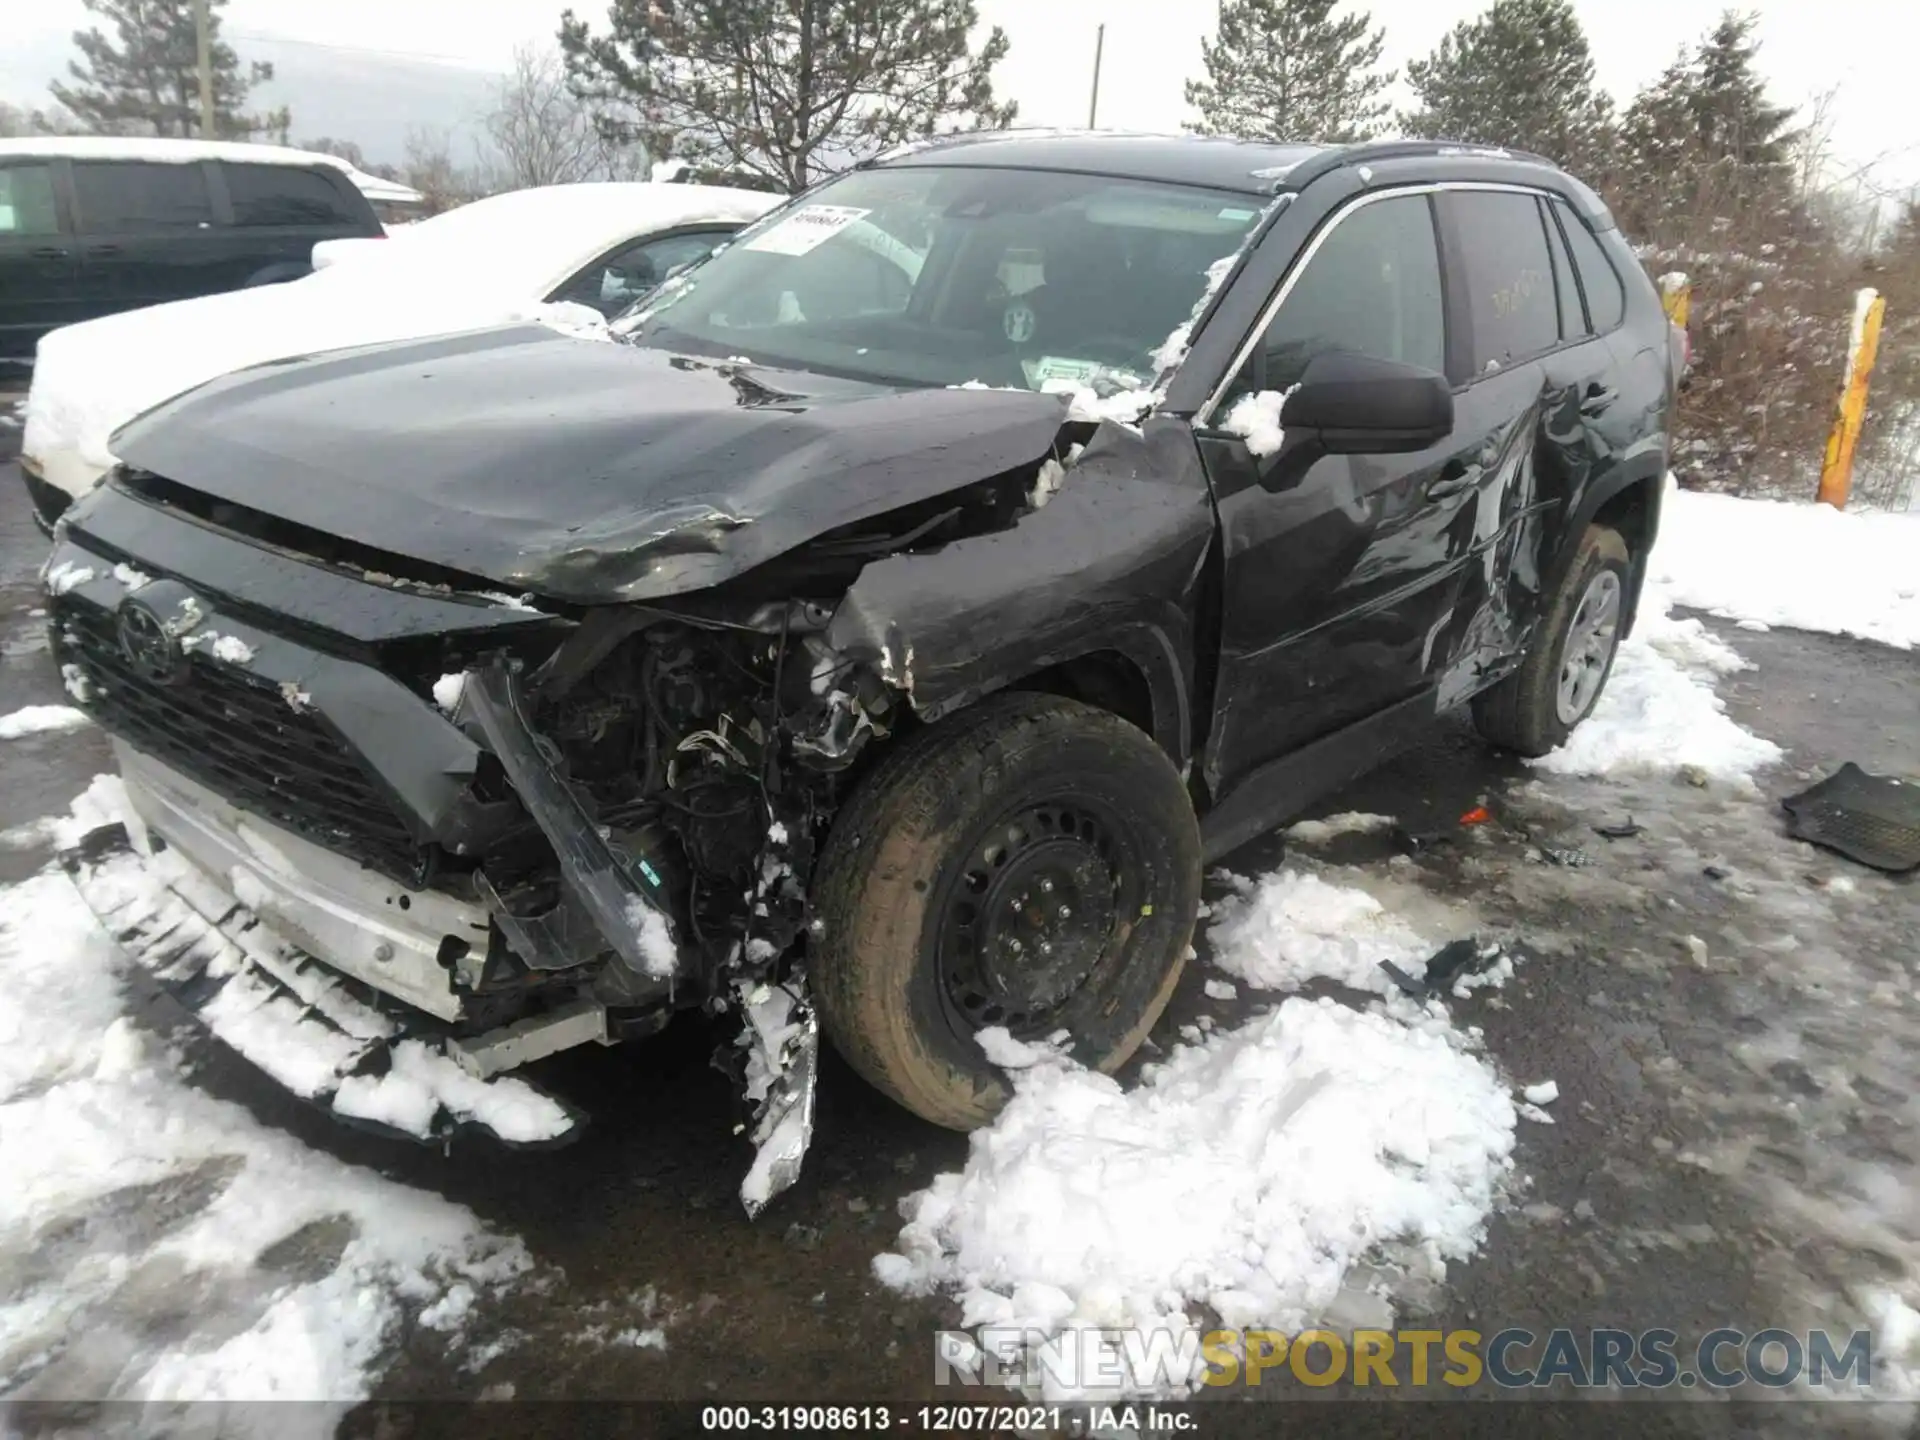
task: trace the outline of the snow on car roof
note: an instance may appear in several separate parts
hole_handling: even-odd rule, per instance
[[[31,136],[0,139],[0,157],[62,158],[84,160],[121,160],[154,163],[195,163],[206,160],[305,167],[322,164],[344,172],[369,199],[420,201],[419,192],[402,184],[362,172],[342,158],[322,152],[247,142],[151,137],[77,136]]]
[[[783,201],[783,196],[722,187],[642,182],[590,182],[509,192],[477,201],[409,226],[388,241],[390,263],[416,263],[431,255],[433,262],[471,271],[484,267],[490,279],[530,298],[544,293],[599,256],[630,239],[687,225],[747,223]]]

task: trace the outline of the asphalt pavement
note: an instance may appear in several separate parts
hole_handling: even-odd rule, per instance
[[[1553,1126],[1522,1121],[1518,1162],[1529,1182],[1492,1224],[1484,1250],[1433,1292],[1419,1319],[1437,1329],[1616,1325],[1630,1330],[1850,1326],[1873,1287],[1920,1286],[1920,1067],[1914,957],[1920,941],[1920,882],[1888,879],[1785,838],[1776,801],[1844,760],[1920,776],[1920,655],[1819,635],[1717,628],[1757,666],[1720,686],[1732,715],[1789,750],[1788,766],[1762,775],[1760,796],[1667,778],[1627,782],[1544,782],[1449,724],[1321,808],[1386,813],[1429,841],[1410,855],[1388,834],[1347,836],[1323,855],[1468,906],[1532,954],[1501,994],[1455,1005],[1456,1020],[1483,1026],[1488,1051],[1516,1081],[1553,1076],[1561,1093]],[[524,1156],[477,1144],[443,1154],[340,1130],[211,1045],[196,1052],[197,1082],[335,1155],[460,1200],[566,1274],[566,1284],[510,1299],[475,1332],[532,1336],[475,1372],[425,1331],[410,1336],[382,1391],[396,1398],[472,1396],[489,1387],[520,1399],[935,1400],[930,1334],[957,1319],[949,1303],[902,1299],[872,1280],[868,1263],[895,1235],[899,1200],[965,1160],[965,1138],[927,1125],[875,1095],[830,1054],[824,1060],[815,1145],[800,1184],[752,1223],[734,1196],[749,1156],[728,1082],[708,1064],[719,1033],[690,1018],[644,1047],[556,1056],[538,1077],[595,1117],[584,1140],[558,1153]],[[0,509],[0,712],[65,699],[46,650],[34,578],[45,548],[11,472]],[[55,812],[109,762],[100,733],[87,730],[0,744],[0,830]],[[1909,1420],[1882,1407],[1697,1403],[1605,1421],[1623,1434],[1906,1428]],[[651,1288],[673,1316],[666,1353],[572,1343],[584,1313]],[[1205,946],[1154,1038],[1163,1047],[1202,1013],[1223,1026],[1257,1002],[1205,998]],[[1477,1433],[1591,1433],[1594,1424],[1543,1406],[1475,1411]],[[1415,1433],[1424,1409],[1367,1406],[1364,1433]],[[1270,836],[1226,860],[1232,871],[1255,875],[1281,861],[1282,842]],[[0,851],[0,882],[24,879],[49,859],[33,850]],[[1540,845],[1577,847],[1592,863],[1572,870],[1542,862]],[[1591,829],[1631,812],[1646,832],[1610,842]],[[1317,1433],[1337,1418],[1293,1409],[1286,1421]],[[1462,828],[1459,817],[1484,803],[1492,823]]]

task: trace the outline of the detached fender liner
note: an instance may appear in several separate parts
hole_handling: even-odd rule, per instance
[[[125,823],[114,821],[95,827],[59,853],[60,863],[103,926],[145,974],[184,1005],[212,1034],[294,1094],[354,1126],[436,1144],[476,1130],[514,1147],[549,1148],[576,1139],[586,1122],[585,1115],[516,1076],[481,1079],[462,1068],[420,1018],[402,1019],[359,998],[330,970],[277,936],[253,914],[172,850],[138,851]]]

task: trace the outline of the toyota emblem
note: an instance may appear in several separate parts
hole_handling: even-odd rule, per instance
[[[129,596],[118,608],[116,625],[119,648],[127,664],[140,677],[160,684],[173,684],[184,676],[186,668],[184,651],[159,614],[146,602]]]

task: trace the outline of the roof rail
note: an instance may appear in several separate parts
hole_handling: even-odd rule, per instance
[[[1535,153],[1513,148],[1447,140],[1384,139],[1328,148],[1296,164],[1276,183],[1275,189],[1297,190],[1335,169],[1371,162],[1415,157],[1460,155],[1506,159],[1560,169],[1555,162]]]

